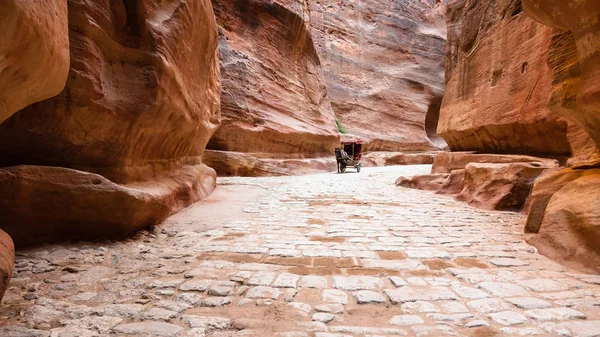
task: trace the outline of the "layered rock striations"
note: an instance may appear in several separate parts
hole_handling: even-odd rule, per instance
[[[444,87],[443,75],[444,69],[444,50],[446,31],[444,23],[445,1],[402,1],[380,0],[364,2],[325,0],[310,3],[311,26],[316,46],[322,62],[330,100],[337,119],[348,133],[366,140],[365,151],[421,151],[446,146],[436,135],[437,120]]]
[[[70,70],[64,90],[57,96],[30,106],[16,113],[0,125],[0,213],[0,227],[12,236],[17,245],[45,240],[73,238],[90,238],[127,233],[159,222],[171,213],[207,195],[215,187],[215,172],[200,162],[204,148],[220,122],[220,85],[217,55],[217,28],[210,1],[154,1],[96,1],[68,0],[69,14]]]
[[[596,155],[571,167],[549,173],[538,179],[533,188],[525,230],[533,234],[528,238],[528,242],[536,246],[541,253],[575,267],[598,273],[600,269],[600,175],[600,158]],[[554,0],[523,0],[523,6],[526,13],[542,23],[564,31],[562,40],[553,46],[548,57],[548,64],[554,72],[553,84],[548,100],[548,105],[551,110],[573,121],[583,128],[592,138],[591,144],[597,147],[600,143],[600,85],[597,79],[600,72],[600,3],[593,0],[570,2]]]
[[[563,31],[547,27],[536,22],[522,13],[521,0],[506,0],[490,2],[483,1],[455,0],[449,4],[447,19],[448,33],[446,72],[447,85],[441,109],[438,132],[446,140],[453,151],[474,151],[485,153],[523,154],[554,157],[578,155],[588,155],[593,151],[588,136],[577,126],[549,110],[546,103],[556,81],[556,70],[550,64],[554,50],[567,42]]]
[[[259,158],[283,159],[291,153],[301,157],[332,156],[333,150],[339,143],[339,135],[327,93],[326,85],[322,75],[320,61],[315,49],[309,28],[308,9],[303,1],[274,1],[252,0],[243,1],[223,0],[214,0],[213,4],[219,28],[219,49],[222,80],[222,125],[206,147],[211,151],[212,163],[217,163],[216,169],[221,173],[232,172],[226,163],[236,153],[246,158],[255,154]]]

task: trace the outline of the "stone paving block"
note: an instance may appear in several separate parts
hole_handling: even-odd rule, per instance
[[[548,302],[544,300],[532,297],[515,297],[513,298],[506,298],[506,302],[507,301],[518,307],[522,309],[544,309],[553,306]]]
[[[256,286],[258,287],[253,287],[248,290],[245,297],[251,299],[271,299],[276,300],[279,296],[281,294],[279,289],[262,286]]]
[[[274,283],[273,284],[274,287],[281,288],[296,288],[299,280],[301,276],[297,275],[288,273],[283,273],[278,275]]]
[[[231,298],[229,297],[208,297],[204,299],[203,299],[201,303],[202,308],[203,307],[219,307],[227,305],[231,303]]]
[[[495,296],[500,297],[525,297],[531,295],[527,291],[519,286],[511,283],[491,282],[483,282],[476,285],[480,288]]]
[[[308,275],[300,277],[299,286],[302,288],[309,288],[324,289],[328,287],[328,279],[325,277],[313,275]]]
[[[369,336],[384,335],[394,335],[405,336],[407,335],[406,331],[400,329],[390,328],[365,327],[355,326],[331,326],[329,330],[333,332],[350,333],[356,335],[365,335]]]
[[[167,321],[177,316],[177,312],[160,308],[150,308],[143,313],[141,317],[142,320],[150,320],[163,321]]]
[[[461,286],[453,286],[452,289],[455,292],[461,297],[467,299],[477,299],[488,298],[491,296],[490,295],[483,291],[475,288],[459,285]]]
[[[483,314],[488,313],[506,311],[512,309],[511,305],[502,300],[494,298],[486,298],[484,299],[480,299],[471,301],[467,303],[468,308],[469,308]]]
[[[573,332],[575,336],[580,337],[596,337],[600,336],[600,320],[593,320],[588,321],[582,321],[566,322],[562,324]]]
[[[490,263],[498,267],[516,267],[525,266],[529,265],[529,263],[515,258],[495,258],[497,259],[493,259],[489,260]],[[511,256],[509,253],[507,256]]]
[[[459,322],[465,320],[474,318],[473,314],[468,313],[464,313],[448,314],[432,313],[434,314],[427,314],[427,317],[436,321],[441,322]]]
[[[311,319],[314,321],[316,321],[324,323],[328,323],[336,319],[336,315],[330,313],[326,313],[321,312],[313,314]]]
[[[395,289],[387,289],[384,291],[393,304],[418,301],[428,301],[451,300],[459,300],[458,296],[448,288],[442,287],[416,287],[409,286]]]
[[[308,312],[309,314],[312,310],[311,306],[305,303],[299,302],[292,302],[287,305],[289,306],[296,309],[304,312],[308,314]]]
[[[421,278],[417,277],[409,277],[405,280],[411,285],[416,286],[426,286],[428,285],[426,281]]]
[[[248,285],[253,286],[270,286],[273,281],[276,275],[277,274],[273,272],[262,271],[255,273],[250,279],[249,278]]]
[[[192,291],[203,292],[215,281],[213,280],[204,280],[200,279],[202,280],[193,280],[187,281],[183,283],[179,286],[179,290],[184,291]]]
[[[439,325],[431,326],[423,325],[421,326],[412,326],[411,329],[417,337],[436,337],[455,336],[459,336],[452,328],[444,325]]]
[[[344,306],[341,304],[335,303],[333,304],[319,304],[314,307],[315,311],[320,312],[324,312],[336,314],[339,314],[344,312]]]
[[[414,302],[408,302],[401,305],[402,310],[407,313],[438,313],[442,311],[434,304],[430,302],[422,301],[416,301]]]
[[[172,336],[176,335],[184,329],[177,325],[161,322],[156,322],[146,321],[147,322],[121,324],[115,327],[113,330],[115,332],[128,335],[134,335],[138,336],[142,335],[155,336]]]
[[[527,289],[532,290],[538,292],[552,292],[568,290],[569,287],[556,281],[550,279],[546,279],[538,278],[539,279],[521,280],[516,281],[517,284]]]
[[[364,290],[380,290],[383,288],[384,284],[383,280],[379,278],[375,277],[367,276],[333,276],[333,287],[337,289],[345,290],[349,291]]]
[[[183,315],[181,318],[182,322],[188,325],[192,328],[198,328],[209,329],[222,330],[230,328],[231,323],[230,319],[222,317],[207,316],[189,315]]]
[[[228,296],[232,294],[235,288],[236,284],[235,282],[227,281],[220,281],[213,283],[208,289],[207,294],[210,296]]]
[[[358,304],[373,304],[386,303],[386,299],[384,296],[377,292],[365,290],[361,290],[363,291],[358,291],[353,294]]]
[[[505,327],[500,329],[501,332],[507,335],[512,336],[527,336],[538,335],[542,335],[545,333],[541,330],[536,328],[515,328]]]
[[[344,291],[332,289],[325,289],[327,290],[323,290],[322,297],[323,302],[328,303],[335,303],[342,304],[344,305],[348,303],[348,297],[346,293]]]
[[[523,313],[536,321],[561,321],[566,320],[587,319],[586,315],[580,312],[570,308],[560,307],[562,308],[556,308],[538,309],[528,310]]]
[[[400,277],[396,276],[390,276],[389,278],[391,282],[395,287],[400,287],[409,285],[408,284],[408,283]]]
[[[527,318],[521,314],[517,312],[511,311],[505,311],[489,314],[489,318],[496,323],[503,325],[512,325],[523,324],[528,322]]]

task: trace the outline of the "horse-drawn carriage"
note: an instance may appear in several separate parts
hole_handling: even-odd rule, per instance
[[[360,172],[361,166],[360,161],[362,157],[361,149],[362,150],[362,140],[356,140],[354,141],[347,141],[341,143],[341,148],[336,148],[335,153],[338,169],[338,173],[345,173],[347,166],[351,166],[355,168],[357,172]]]

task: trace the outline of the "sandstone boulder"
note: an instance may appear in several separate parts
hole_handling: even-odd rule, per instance
[[[527,242],[535,246],[541,254],[562,262],[574,267],[597,273],[600,272],[600,174],[590,174],[568,183],[550,198],[539,233],[528,238]]]
[[[579,127],[549,110],[546,103],[558,76],[554,68],[547,66],[554,50],[564,43],[564,31],[550,28],[536,22],[522,13],[521,2],[512,0],[488,1],[468,1],[460,0],[451,2],[447,14],[448,34],[446,72],[448,81],[440,113],[438,132],[447,142],[452,151],[477,151],[483,153],[527,154],[541,156],[588,156],[593,150],[589,138]]]
[[[536,180],[528,201],[527,212],[527,216],[525,228],[525,233],[538,233],[542,224],[548,203],[554,194],[571,182],[584,176],[593,175],[600,175],[600,169],[589,169],[581,168],[575,168],[555,169],[546,171]],[[580,202],[586,202],[586,200],[580,200]]]
[[[387,0],[363,2],[326,0],[310,2],[310,21],[315,44],[322,61],[329,99],[336,116],[346,131],[365,140],[365,151],[392,151],[429,150],[446,145],[437,143],[435,132],[444,85],[443,75],[446,28],[444,23],[445,1],[397,1]]]
[[[520,211],[523,207],[530,193],[535,179],[544,171],[552,167],[534,163],[513,163],[507,164],[471,163],[466,166],[465,170],[464,187],[460,194],[457,195],[457,200],[464,201],[473,206],[486,209],[493,210]]]
[[[220,32],[219,47],[223,88],[222,103],[222,125],[208,144],[208,149],[246,153],[269,153],[273,159],[285,154],[300,153],[314,157],[324,155],[332,156],[334,148],[339,145],[339,136],[317,53],[309,30],[308,11],[301,1],[275,1],[253,0],[246,1],[214,0],[213,4]]]
[[[376,166],[410,165],[421,165],[432,164],[435,157],[441,152],[430,152],[410,153],[394,152],[379,151],[375,152],[369,152],[364,154],[362,158],[363,167]]]
[[[436,193],[446,195],[455,195],[460,193],[464,189],[465,173],[465,169],[459,169],[457,170],[452,170],[448,178],[444,184]]]
[[[15,257],[15,253],[13,241],[11,239],[6,233],[0,230],[0,303],[8,286],[12,273],[14,267]]]
[[[9,186],[0,190],[0,225],[13,239],[17,245],[25,245],[33,243],[60,240],[78,239],[89,240],[101,237],[125,235],[148,226],[158,224],[173,212],[209,195],[216,186],[216,174],[214,170],[204,165],[187,166],[168,175],[146,182],[124,185],[117,184],[98,174],[58,167],[51,167],[22,165],[0,169],[0,186]]]
[[[119,234],[158,222],[170,213],[196,201],[214,187],[215,173],[199,162],[205,146],[220,122],[220,84],[217,57],[217,28],[210,1],[94,1],[70,0],[69,5],[70,71],[65,89],[56,97],[34,104],[16,113],[0,125],[0,167],[4,167],[0,203],[0,228],[5,228],[17,244],[68,235],[69,228],[78,227],[72,232],[85,237],[108,233]],[[78,194],[86,197],[73,201]]]
[[[65,85],[69,69],[69,48],[68,31],[67,0],[3,0],[0,4],[0,51],[1,58],[0,65],[0,124],[16,112],[35,102],[43,100],[59,94]]]
[[[545,158],[521,155],[486,154],[482,154],[470,152],[441,152],[434,158],[433,162],[432,173],[448,173],[458,169],[464,169],[468,163],[502,163],[506,164],[513,163],[535,163],[544,166],[554,166],[558,167],[558,160]]]
[[[445,173],[437,173],[439,174],[424,175],[420,175],[409,178],[405,177],[401,177],[396,180],[396,186],[411,188],[416,189],[433,191],[437,191],[443,187],[448,179],[450,175]]]

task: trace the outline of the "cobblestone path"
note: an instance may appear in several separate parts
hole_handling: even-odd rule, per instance
[[[59,244],[18,252],[15,277],[0,309],[0,336],[38,337],[141,336],[413,336],[600,336],[600,277],[569,270],[541,256],[523,241],[521,214],[482,211],[433,193],[394,187],[397,176],[427,173],[429,165],[369,169],[356,173],[268,178],[221,178],[219,187],[212,197],[172,217],[161,226],[118,242]]]

